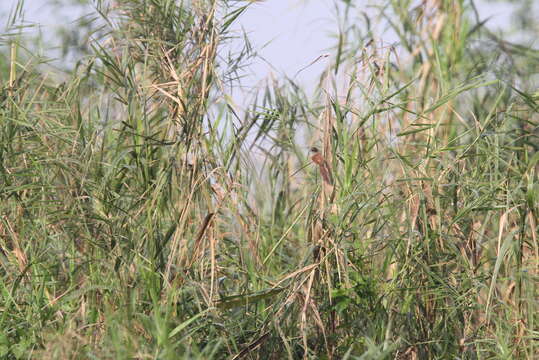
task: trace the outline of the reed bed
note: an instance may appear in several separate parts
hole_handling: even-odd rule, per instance
[[[0,357],[11,359],[533,359],[539,357],[538,234],[539,190],[537,50],[492,32],[471,1],[385,1],[362,15],[360,5],[345,1],[338,8],[342,21],[327,70],[321,74],[317,92],[311,97],[293,78],[276,78],[260,88],[245,109],[238,108],[230,95],[253,54],[249,45],[233,53],[227,45],[236,35],[233,24],[249,13],[250,2],[215,0],[119,0],[111,4],[95,1],[95,23],[84,54],[69,69],[53,71],[24,40],[16,11],[1,39],[0,180]],[[400,41],[389,45],[369,21],[381,20]]]

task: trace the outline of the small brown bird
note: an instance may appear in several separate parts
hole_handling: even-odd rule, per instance
[[[320,152],[318,148],[314,147],[313,146],[310,150],[313,154],[311,157],[312,161],[318,165],[320,172],[321,175],[323,179],[327,184],[332,185],[333,185],[333,179],[332,175],[331,170],[327,162],[323,156]]]

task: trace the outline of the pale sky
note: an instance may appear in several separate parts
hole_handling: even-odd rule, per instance
[[[249,85],[254,85],[260,82],[272,72],[277,78],[283,73],[292,78],[298,71],[323,54],[336,42],[330,35],[337,33],[337,28],[335,3],[343,3],[339,0],[267,0],[254,3],[240,18],[234,29],[238,30],[242,28],[248,33],[254,48],[267,62],[256,60],[250,68],[249,74],[245,81]],[[25,18],[28,22],[41,24],[42,33],[46,34],[58,24],[65,24],[76,20],[82,13],[67,9],[53,12],[46,4],[49,0],[25,0]],[[485,0],[477,2],[483,19],[493,15],[492,22],[500,26],[507,26],[509,22],[509,12],[506,5],[490,1]],[[312,85],[326,65],[326,61],[321,60],[299,74],[295,81],[304,85]],[[6,14],[16,4],[18,0],[0,0],[0,13]],[[358,4],[371,4],[377,2],[372,0],[356,0]],[[4,21],[0,19],[0,27]],[[395,40],[384,39],[389,42]]]

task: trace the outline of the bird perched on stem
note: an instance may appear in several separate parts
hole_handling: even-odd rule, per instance
[[[313,162],[317,164],[319,168],[322,179],[329,185],[333,186],[333,179],[331,171],[329,165],[323,156],[320,152],[318,148],[314,147],[313,146],[310,150],[312,154],[311,158]]]

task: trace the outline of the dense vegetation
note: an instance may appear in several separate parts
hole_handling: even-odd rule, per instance
[[[311,97],[292,79],[280,78],[259,89],[246,111],[236,107],[230,94],[252,54],[249,46],[230,53],[233,23],[249,13],[250,2],[215,0],[118,0],[111,6],[96,1],[95,18],[86,18],[75,63],[67,62],[61,71],[33,52],[15,11],[3,35],[0,62],[0,352],[1,358],[72,359],[528,359],[539,358],[538,233],[539,199],[539,102],[536,93],[539,52],[517,39],[491,31],[470,0],[412,2],[390,0],[366,13],[353,0],[340,3],[341,28],[327,71],[320,75],[319,90]],[[311,162],[309,149],[315,146],[326,162]],[[399,37],[398,45],[382,41],[386,31]],[[533,18],[520,30],[533,29]]]

